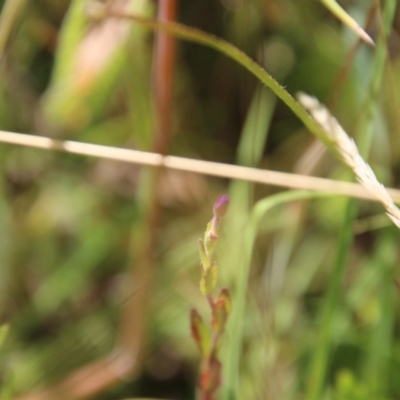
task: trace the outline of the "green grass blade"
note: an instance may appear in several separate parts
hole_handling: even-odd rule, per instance
[[[357,202],[350,200],[347,205],[346,212],[340,234],[332,270],[329,281],[329,285],[321,315],[320,328],[316,345],[316,349],[313,356],[312,363],[308,378],[308,385],[307,400],[316,400],[320,398],[324,383],[328,362],[333,326],[335,313],[340,301],[340,291],[343,273],[346,263],[353,238],[353,230],[352,232],[353,221],[357,213],[358,207]]]
[[[74,64],[76,50],[87,28],[87,18],[84,13],[85,2],[81,0],[73,0],[70,5],[59,34],[58,44],[52,78],[52,83],[56,85],[66,80],[70,77],[70,72]]]
[[[334,0],[321,0],[321,1],[331,13],[337,17],[340,21],[346,25],[356,33],[362,40],[371,45],[375,45],[372,39],[356,21]]]
[[[276,101],[276,97],[274,94],[262,87],[257,91],[252,100],[243,129],[238,147],[237,156],[237,164],[245,166],[257,166],[261,159],[264,151],[272,115]]]
[[[237,151],[237,164],[252,167],[256,167],[262,158],[268,133],[272,115],[276,102],[276,98],[272,92],[261,86],[254,95],[241,133]],[[240,181],[232,181],[229,188],[230,204],[228,212],[230,216],[225,223],[226,230],[229,232],[238,232],[234,235],[230,235],[230,241],[232,237],[238,238],[238,241],[234,247],[235,250],[230,250],[222,257],[228,265],[236,265],[239,269],[238,260],[238,252],[241,246],[240,232],[242,232],[248,220],[251,207],[254,184],[252,183]],[[221,277],[225,285],[231,287],[237,280],[236,268],[232,267],[221,271]]]
[[[232,316],[229,328],[229,356],[223,360],[225,371],[224,391],[221,397],[222,399],[233,400],[238,398],[238,386],[240,378],[240,361],[242,350],[242,346],[244,327],[244,316],[246,309],[246,301],[248,284],[252,253],[259,226],[266,213],[275,207],[283,204],[297,200],[326,197],[332,195],[327,193],[304,191],[290,191],[271,196],[256,203],[252,211],[249,223],[247,225],[243,235],[244,239],[244,250],[240,258],[240,267],[237,271],[237,285],[236,292],[233,298]]]
[[[226,220],[225,225],[226,231],[230,232],[228,245],[225,253],[221,254],[221,259],[229,268],[222,269],[220,276],[223,284],[231,289],[239,285],[237,271],[241,269],[240,258],[242,244],[242,233],[248,221],[252,202],[254,184],[248,182],[234,181],[230,183],[229,193],[230,199],[229,216]],[[252,166],[256,166],[261,161],[263,154],[273,111],[275,107],[276,97],[273,93],[264,87],[260,87],[256,92],[250,105],[242,131],[237,151],[237,163],[241,165]],[[229,367],[232,350],[230,346],[224,346],[222,353],[222,364]],[[222,389],[222,398],[226,397],[228,392],[226,389],[231,385],[227,375],[224,379],[225,384]],[[225,376],[227,371],[223,369],[223,373]]]
[[[395,13],[397,1],[395,0],[388,0],[385,4],[383,11],[382,22],[382,30],[377,42],[372,72],[372,76],[366,101],[363,108],[362,118],[358,127],[357,143],[361,156],[366,160],[371,144],[373,122],[376,111],[378,98],[382,85],[382,80],[388,52],[387,47],[387,38],[391,29]]]
[[[137,22],[150,29],[155,30],[160,29],[173,35],[180,39],[200,44],[213,49],[225,55],[235,61],[250,72],[269,88],[284,102],[312,133],[320,139],[330,150],[333,154],[337,155],[337,153],[321,127],[295,99],[266,71],[252,59],[237,47],[226,41],[213,35],[204,32],[198,29],[176,23],[160,22],[154,19],[143,17],[137,15],[113,12],[109,12],[105,16],[127,19]]]

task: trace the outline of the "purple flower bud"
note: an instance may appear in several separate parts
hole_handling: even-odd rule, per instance
[[[217,200],[214,205],[213,211],[214,215],[215,216],[219,218],[224,216],[225,215],[229,205],[229,196],[226,194],[222,195],[217,199]]]

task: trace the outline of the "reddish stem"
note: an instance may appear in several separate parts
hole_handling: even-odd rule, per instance
[[[140,204],[142,211],[141,231],[135,240],[135,252],[132,256],[131,274],[130,278],[132,287],[137,287],[137,291],[127,303],[122,319],[120,339],[123,347],[140,362],[145,348],[145,334],[148,305],[151,293],[152,276],[155,262],[154,255],[154,250],[156,246],[160,207],[158,195],[158,190],[161,168],[152,171],[151,181],[146,189],[146,193]],[[156,37],[155,52],[153,64],[154,71],[153,80],[153,88],[156,105],[157,123],[153,142],[152,151],[161,154],[167,154],[170,136],[170,123],[172,88],[175,54],[175,39],[164,32],[158,31]],[[177,0],[159,0],[158,20],[175,22],[177,7]]]
[[[205,392],[207,393],[201,393],[201,397],[200,400],[214,400],[214,398],[213,393],[209,392]]]
[[[155,58],[155,67],[153,81],[156,104],[157,122],[157,130],[155,139],[154,152],[161,154],[167,154],[170,135],[171,117],[171,105],[173,89],[173,79],[175,63],[175,38],[163,31],[158,31],[155,48],[156,53]],[[159,0],[158,19],[161,21],[175,21],[177,12],[177,0]]]

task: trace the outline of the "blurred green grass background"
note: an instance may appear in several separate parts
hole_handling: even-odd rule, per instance
[[[1,321],[11,326],[0,352],[4,398],[13,398],[56,383],[83,366],[113,352],[119,337],[125,307],[137,294],[128,277],[136,265],[137,237],[155,232],[153,277],[148,293],[145,334],[146,344],[140,370],[133,380],[120,380],[93,398],[105,400],[144,396],[188,400],[193,398],[199,357],[189,332],[189,310],[192,305],[205,310],[198,287],[199,272],[197,242],[209,220],[214,200],[223,192],[229,192],[233,204],[223,227],[219,264],[221,284],[236,290],[249,217],[256,201],[279,193],[277,188],[167,171],[160,176],[157,193],[161,216],[156,226],[143,225],[151,171],[131,165],[2,144],[0,148],[0,288]],[[113,146],[151,150],[156,122],[152,82],[154,68],[154,34],[130,22],[116,21],[103,32],[85,13],[85,0],[21,2],[0,63],[0,129]],[[324,316],[324,302],[332,281],[332,267],[347,200],[337,197],[292,202],[277,207],[261,221],[252,256],[243,323],[243,348],[231,349],[230,342],[237,332],[227,331],[227,344],[222,350],[224,361],[234,352],[241,354],[237,399],[310,399],[310,373]],[[318,148],[314,138],[287,107],[238,64],[215,51],[190,43],[178,41],[174,77],[169,154],[339,179],[350,179],[351,175],[332,155]],[[357,132],[363,117],[376,51],[361,43],[349,64],[347,79],[342,83],[339,77],[358,38],[317,1],[275,0],[180,1],[177,21],[222,37],[250,55],[290,92],[305,91],[328,103],[336,92],[334,113],[349,133]],[[351,400],[399,399],[400,391],[399,301],[396,289],[399,234],[379,205],[361,201],[355,220],[350,222],[352,242],[340,281],[326,357],[320,399]],[[384,185],[397,187],[400,156],[398,100],[399,86],[399,16],[397,12],[387,43],[388,55],[371,126],[373,133],[369,162]],[[362,26],[374,1],[343,1],[339,2]],[[132,0],[125,3],[128,10],[150,16],[156,15],[156,1]],[[367,30],[375,40],[381,32],[380,12],[375,13]]]

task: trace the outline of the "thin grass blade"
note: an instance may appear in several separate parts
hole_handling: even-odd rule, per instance
[[[374,46],[374,42],[372,39],[358,23],[334,0],[321,0],[322,4],[324,4],[327,9],[334,15],[343,23],[349,27],[350,29],[354,31],[359,38],[368,44]]]

